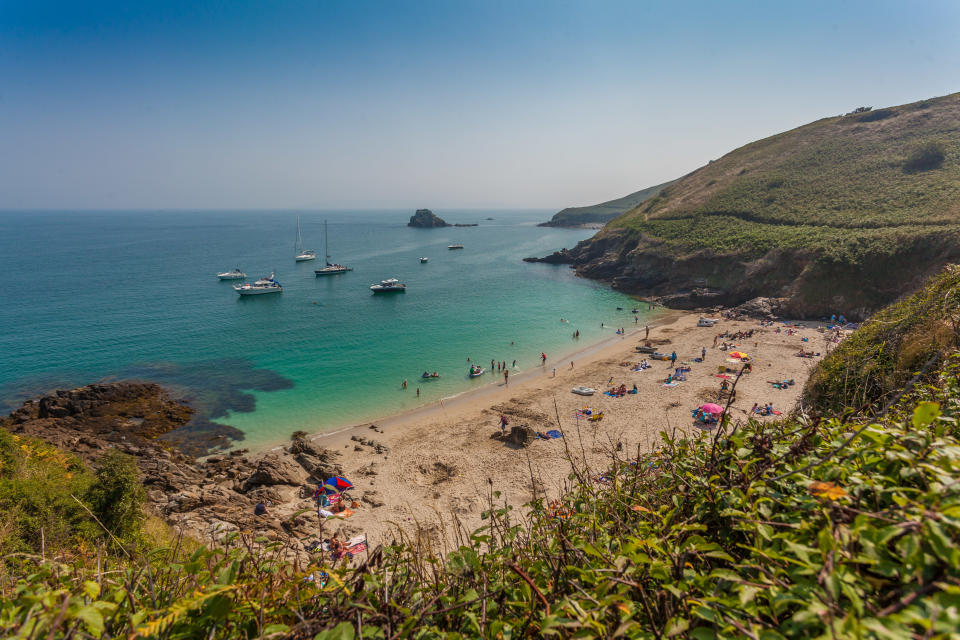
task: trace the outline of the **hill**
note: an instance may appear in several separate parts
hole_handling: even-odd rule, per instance
[[[646,188],[617,199],[590,206],[566,208],[555,214],[550,221],[537,225],[547,227],[574,227],[584,225],[601,225],[634,208],[653,197],[657,196],[663,188],[671,184],[673,181]]]
[[[914,288],[946,264],[960,258],[960,93],[910,104],[831,117],[741,147],[676,181],[657,195],[608,223],[600,233],[569,250],[547,257],[545,261],[572,263],[583,276],[605,280],[624,291],[660,297],[665,303],[684,308],[738,304],[757,296],[780,297],[784,312],[807,317],[840,312],[859,319]]]

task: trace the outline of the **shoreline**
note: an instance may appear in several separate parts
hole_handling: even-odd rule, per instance
[[[509,391],[514,394],[522,390],[523,386],[542,378],[553,379],[549,374],[554,368],[550,366],[539,366],[510,376],[510,386],[505,386],[502,380],[487,383],[479,387],[466,389],[462,391],[419,406],[383,414],[372,419],[348,424],[328,430],[308,433],[306,440],[324,446],[343,444],[350,436],[365,433],[374,426],[380,429],[397,428],[419,419],[439,418],[443,412],[454,411],[466,404]],[[628,339],[635,339],[638,334],[644,331],[644,327],[638,327],[632,331],[628,329],[624,334],[607,337],[555,358],[548,358],[548,364],[554,360],[561,364],[566,364],[571,360],[590,365],[598,355]],[[645,324],[651,331],[675,323],[681,318],[695,312],[680,311],[663,308],[653,320]],[[252,456],[283,450],[290,443],[290,433],[271,443],[266,443],[255,448],[245,447],[242,440],[236,442],[233,448],[246,448]],[[215,452],[201,458],[211,455],[223,455],[224,452]]]

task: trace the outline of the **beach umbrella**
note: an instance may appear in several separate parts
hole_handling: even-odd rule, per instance
[[[749,358],[748,354],[738,351],[733,351],[729,353],[729,356],[736,359],[745,359]]]
[[[335,476],[326,481],[323,486],[324,490],[328,495],[331,494],[340,493],[348,489],[353,488],[353,484],[345,478],[339,476]]]
[[[711,403],[707,403],[700,406],[700,410],[705,413],[712,414],[720,414],[723,412],[723,408],[717,404]]]

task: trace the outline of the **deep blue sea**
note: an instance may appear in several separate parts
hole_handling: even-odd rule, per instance
[[[521,258],[570,247],[594,232],[536,227],[553,213],[548,211],[437,211],[448,222],[480,223],[470,228],[417,229],[406,227],[411,211],[318,212],[312,211],[0,212],[0,410],[7,412],[31,396],[54,388],[77,386],[104,379],[142,378],[170,385],[191,399],[198,408],[197,429],[229,424],[245,446],[257,448],[286,440],[295,429],[317,432],[376,418],[500,380],[497,376],[467,378],[467,356],[488,366],[491,359],[517,362],[517,371],[537,366],[541,350],[556,358],[612,335],[615,327],[631,324],[633,300],[602,285],[579,279],[565,266],[523,263]],[[328,220],[332,259],[354,268],[349,274],[319,278],[312,272],[321,262],[293,262],[297,215],[301,215],[304,246],[323,254],[323,222]],[[251,280],[274,271],[285,289],[281,294],[241,298],[214,274],[239,266]],[[371,295],[369,285],[393,276],[408,284],[405,294]],[[423,369],[440,372],[441,379],[420,383]],[[464,250],[447,250],[453,241],[465,244]],[[582,331],[579,343],[570,338],[575,329]]]

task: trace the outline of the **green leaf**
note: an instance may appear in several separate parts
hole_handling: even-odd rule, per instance
[[[98,636],[102,635],[104,631],[104,623],[102,615],[93,605],[81,608],[74,613],[73,617],[82,620],[93,635]]]
[[[689,621],[684,618],[673,618],[668,621],[665,630],[666,637],[674,637],[686,631],[689,627]]]
[[[934,421],[940,414],[940,405],[935,402],[926,401],[918,404],[914,410],[912,422],[915,428],[920,428],[925,427]]]
[[[351,623],[347,622],[342,622],[334,628],[321,632],[314,636],[314,640],[353,640],[355,637],[354,629]]]

